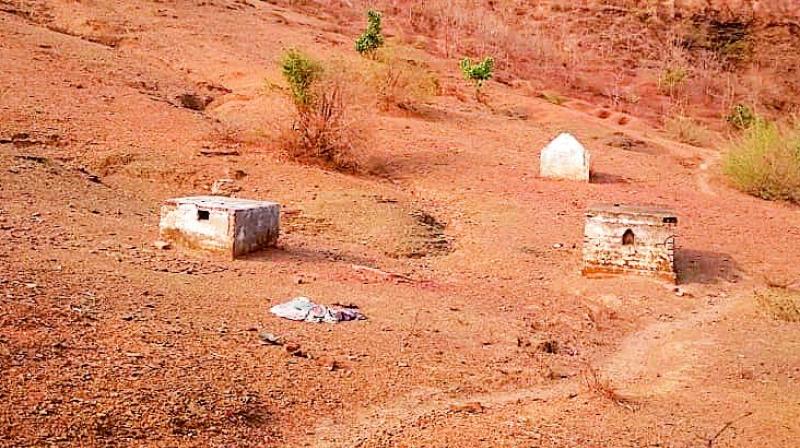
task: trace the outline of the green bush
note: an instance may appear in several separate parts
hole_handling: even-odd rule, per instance
[[[295,159],[303,162],[321,164],[341,171],[354,172],[359,168],[360,161],[357,156],[362,141],[360,129],[355,126],[356,122],[351,115],[351,110],[345,82],[338,78],[335,70],[327,75],[320,63],[296,50],[288,50],[283,56],[281,63],[282,73],[290,88],[289,94],[295,106],[295,115],[291,126],[283,130],[278,142],[286,154]]]
[[[725,120],[735,128],[741,130],[747,129],[753,126],[759,118],[752,108],[743,104],[736,104],[728,115]]]
[[[373,10],[368,10],[367,15],[368,23],[365,32],[356,40],[355,45],[356,50],[359,54],[372,56],[378,48],[382,47],[384,43],[384,37],[382,34],[381,14],[377,11]]]
[[[749,194],[768,200],[784,200],[800,204],[800,125],[796,124],[789,130],[783,130],[777,125],[764,120],[755,120],[742,136],[733,142],[724,160],[723,171],[735,187]]]
[[[681,85],[683,85],[689,76],[688,70],[682,67],[667,67],[661,74],[658,81],[659,88],[662,93],[672,96]]]
[[[312,86],[322,75],[323,69],[319,63],[308,56],[299,51],[294,49],[290,49],[284,53],[281,62],[282,74],[289,85],[292,99],[297,107],[309,107],[314,101],[314,94]]]
[[[476,88],[479,89],[483,84],[483,83],[491,78],[493,73],[494,61],[492,57],[486,57],[480,62],[473,63],[471,59],[467,57],[460,60],[460,68],[465,79],[472,81]]]

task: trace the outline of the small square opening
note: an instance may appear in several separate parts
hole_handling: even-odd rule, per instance
[[[209,220],[210,218],[210,212],[207,210],[198,210],[197,215],[197,219],[200,220]]]

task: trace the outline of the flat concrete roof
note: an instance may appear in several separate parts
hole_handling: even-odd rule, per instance
[[[598,214],[611,214],[643,216],[647,216],[659,218],[672,218],[677,219],[676,213],[662,206],[640,205],[634,205],[607,203],[599,203],[588,206],[586,216],[592,216]]]
[[[278,206],[275,202],[264,201],[236,198],[232,198],[224,196],[194,196],[192,197],[173,198],[165,200],[165,204],[178,205],[192,204],[199,208],[204,209],[233,210],[244,210],[267,207]]]

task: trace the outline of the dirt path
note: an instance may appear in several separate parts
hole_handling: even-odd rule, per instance
[[[717,196],[717,194],[711,186],[710,183],[710,167],[715,166],[718,164],[721,157],[719,153],[709,153],[705,155],[703,160],[698,167],[698,171],[696,177],[699,190],[705,194],[712,196]]]
[[[693,371],[700,366],[703,353],[715,345],[716,340],[710,328],[734,308],[741,299],[731,297],[723,299],[714,298],[680,318],[666,315],[661,316],[658,321],[631,335],[624,340],[617,351],[605,361],[601,369],[603,376],[608,379],[627,396],[634,398],[644,398],[671,392],[691,379]]]
[[[709,328],[731,311],[741,299],[732,297],[723,299],[714,298],[679,317],[666,316],[627,337],[615,352],[601,364],[600,372],[602,377],[608,379],[623,396],[636,400],[670,393],[691,380],[693,372],[701,365],[704,352],[714,346],[716,340]],[[581,379],[577,378],[539,387],[491,392],[471,395],[453,396],[439,389],[421,389],[387,405],[376,406],[357,412],[352,419],[337,423],[324,421],[295,446],[334,447],[351,447],[376,438],[397,436],[406,429],[414,428],[420,421],[441,418],[453,413],[453,409],[472,403],[477,403],[490,410],[512,405],[517,406],[536,401],[546,401],[573,396],[582,390]]]

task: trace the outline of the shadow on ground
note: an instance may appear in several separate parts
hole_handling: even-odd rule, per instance
[[[371,266],[375,264],[375,260],[344,252],[344,251],[319,247],[304,247],[293,244],[282,243],[280,247],[266,249],[251,253],[241,257],[242,260],[266,262],[275,263],[291,261],[291,262],[318,263],[343,262],[353,264]]]
[[[727,282],[736,281],[741,278],[739,268],[737,264],[730,255],[723,253],[708,251],[689,249],[676,250],[676,267],[678,274],[678,284],[717,284],[721,282]]]
[[[625,177],[609,173],[591,172],[591,183],[598,184],[624,184],[631,183],[629,179]]]

